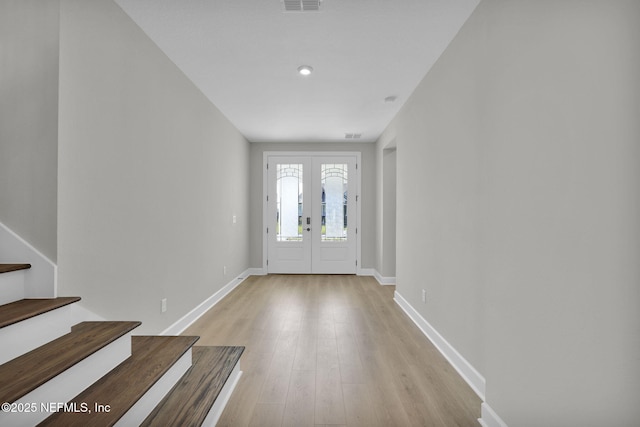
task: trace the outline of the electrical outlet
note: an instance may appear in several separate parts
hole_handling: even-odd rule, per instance
[[[426,303],[426,290],[424,289],[422,289],[422,302],[425,303]]]
[[[236,224],[237,218],[236,220],[236,215],[233,215],[232,218],[232,223],[235,224]]]
[[[226,276],[227,272],[227,268],[225,265],[223,268],[223,275]]]
[[[161,300],[161,312],[163,312],[163,313],[167,311],[167,299],[165,298]]]

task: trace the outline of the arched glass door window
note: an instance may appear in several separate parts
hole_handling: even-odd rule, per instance
[[[322,220],[321,241],[343,241],[347,240],[347,204],[348,164],[321,164],[321,171],[322,201],[321,208]]]
[[[277,164],[276,193],[276,229],[277,241],[281,242],[286,241],[302,241],[302,224],[301,220],[303,197],[303,164]]]

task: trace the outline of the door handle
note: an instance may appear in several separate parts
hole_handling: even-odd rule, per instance
[[[306,230],[307,231],[311,231],[311,228],[308,227]]]

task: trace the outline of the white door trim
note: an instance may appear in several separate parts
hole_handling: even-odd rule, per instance
[[[356,178],[356,202],[357,206],[356,213],[357,227],[356,242],[356,259],[357,263],[356,270],[356,275],[361,275],[362,271],[361,252],[361,218],[362,214],[361,187],[361,152],[339,151],[329,151],[325,152],[319,151],[265,151],[263,154],[263,164],[262,168],[263,172],[263,202],[262,206],[263,216],[262,236],[263,254],[263,262],[262,267],[265,274],[268,270],[267,262],[268,258],[268,243],[267,228],[268,224],[267,207],[268,183],[268,172],[267,167],[269,156],[288,157],[286,156],[297,157],[305,156],[307,157],[356,156],[357,171]]]

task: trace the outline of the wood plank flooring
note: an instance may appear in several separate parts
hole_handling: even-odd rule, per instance
[[[479,426],[480,400],[422,333],[393,301],[394,286],[381,286],[372,277],[329,275],[271,275],[250,277],[185,331],[185,335],[200,335],[199,345],[233,345],[246,347],[241,362],[242,376],[217,426],[293,426],[297,427],[344,426],[417,426],[460,427]]]

